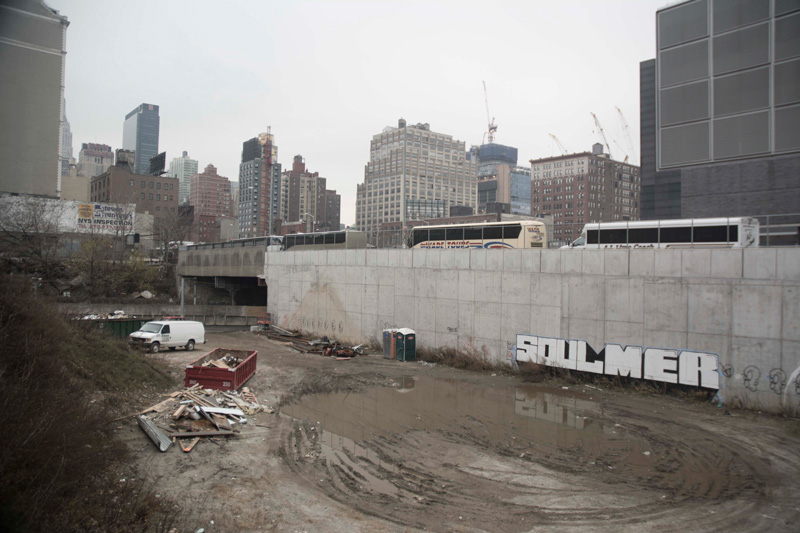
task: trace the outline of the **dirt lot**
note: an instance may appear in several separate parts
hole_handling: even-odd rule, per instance
[[[173,447],[161,454],[132,420],[120,421],[118,431],[140,460],[126,475],[143,476],[153,483],[159,496],[176,499],[186,511],[186,530],[225,531],[574,531],[587,529],[609,531],[796,531],[800,525],[800,422],[723,408],[669,397],[577,385],[523,384],[518,376],[479,374],[415,362],[402,364],[374,355],[344,361],[298,353],[271,340],[247,332],[209,333],[207,344],[192,352],[177,351],[160,354],[181,376],[186,364],[214,347],[258,350],[258,373],[247,383],[262,403],[276,408],[276,414],[258,413],[235,437],[215,443],[204,439],[190,454]],[[141,398],[143,407],[161,400],[162,395]]]

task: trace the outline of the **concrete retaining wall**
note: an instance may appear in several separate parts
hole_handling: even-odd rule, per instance
[[[364,250],[293,252],[266,255],[266,273],[274,324],[353,342],[380,337],[383,328],[408,326],[418,332],[418,345],[429,347],[448,346],[480,352],[497,361],[510,360],[518,333],[585,341],[599,350],[607,343],[718,353],[722,374],[720,394],[725,402],[760,408],[798,410],[800,388],[800,249],[760,249],[614,250]]]

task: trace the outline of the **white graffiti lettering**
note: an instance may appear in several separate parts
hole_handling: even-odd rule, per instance
[[[517,334],[516,362],[527,362],[579,371],[649,380],[715,389],[720,388],[719,357],[716,353],[685,350],[654,348],[644,348],[640,346],[624,346],[608,342],[599,352],[592,348],[586,341],[544,337],[533,335]]]

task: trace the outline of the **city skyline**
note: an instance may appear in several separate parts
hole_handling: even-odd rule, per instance
[[[304,154],[342,196],[342,223],[355,222],[356,185],[363,181],[372,135],[403,117],[410,123],[430,123],[470,146],[484,143],[487,118],[482,81],[486,81],[490,114],[498,125],[495,142],[520,148],[520,161],[561,154],[549,133],[556,135],[571,153],[584,151],[601,138],[589,113],[594,111],[620,146],[627,147],[616,106],[625,113],[637,160],[639,139],[639,62],[655,55],[655,12],[665,1],[571,2],[552,4],[505,2],[490,5],[446,2],[421,3],[299,2],[276,4],[232,4],[221,10],[218,3],[92,2],[52,0],[48,3],[71,21],[67,32],[66,91],[74,143],[97,142],[122,147],[121,117],[143,101],[159,106],[161,118],[160,151],[166,151],[168,161],[187,150],[203,166],[213,163],[224,176],[238,177],[242,140],[269,127],[282,148],[279,163],[288,166],[295,154]],[[97,76],[98,64],[147,64],[152,77],[142,76],[140,68],[114,70],[114,76]],[[215,39],[208,39],[204,29],[213,19]],[[92,105],[101,97],[107,103],[100,115]],[[622,150],[611,141],[613,156]],[[124,24],[117,17],[123,6]]]

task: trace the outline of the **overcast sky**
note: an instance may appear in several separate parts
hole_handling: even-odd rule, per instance
[[[281,164],[287,169],[297,153],[305,157],[308,170],[319,172],[342,197],[342,222],[349,225],[355,221],[356,184],[363,182],[371,137],[403,117],[411,124],[429,122],[431,129],[471,144],[481,144],[488,123],[482,81],[487,85],[489,109],[499,127],[494,142],[519,148],[519,164],[561,153],[548,134],[555,134],[570,153],[588,150],[594,142],[603,142],[589,112],[596,113],[608,137],[614,159],[639,159],[639,62],[655,56],[655,13],[667,0],[542,1],[309,1],[45,0],[68,18],[66,72],[67,117],[71,125],[75,158],[83,141],[121,147],[124,116],[141,103],[159,104],[161,124],[159,150],[166,152],[168,162],[185,150],[201,165],[214,164],[221,174],[237,182],[242,143],[271,127]],[[630,150],[616,107],[624,112],[634,149]]]

